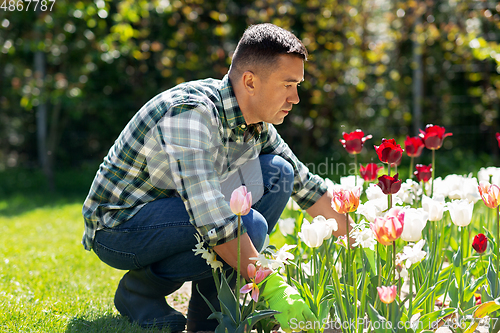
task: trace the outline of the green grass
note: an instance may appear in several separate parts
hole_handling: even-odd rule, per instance
[[[63,183],[55,193],[44,191],[38,174],[28,175],[23,172],[0,173],[0,286],[0,332],[125,332],[158,332],[158,330],[145,330],[136,325],[132,325],[115,310],[113,303],[114,292],[119,280],[124,272],[111,268],[103,263],[91,252],[85,251],[80,243],[83,230],[83,220],[81,214],[81,206],[86,192],[76,183],[80,181],[89,185],[93,175],[80,175],[74,179],[61,175],[59,181]]]

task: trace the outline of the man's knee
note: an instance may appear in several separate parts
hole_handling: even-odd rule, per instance
[[[279,185],[280,190],[288,193],[292,193],[294,178],[294,170],[292,166],[288,161],[281,157],[276,155],[263,155],[261,159],[261,163],[263,172],[267,172],[270,179],[274,186]]]

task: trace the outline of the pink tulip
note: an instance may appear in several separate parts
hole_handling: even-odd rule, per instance
[[[397,288],[395,285],[388,287],[387,286],[377,287],[378,294],[380,299],[383,303],[388,304],[392,303],[395,300],[397,292]]]
[[[247,215],[250,211],[252,203],[252,199],[251,192],[247,192],[247,187],[243,185],[233,191],[231,197],[230,202],[230,206],[231,210],[234,214],[242,216],[243,215]]]
[[[479,192],[485,204],[488,208],[496,208],[499,206],[500,200],[500,187],[494,184],[491,184],[485,181],[481,181],[478,186]]]
[[[331,205],[334,210],[341,214],[343,214],[356,211],[359,205],[361,190],[360,186],[355,188],[351,190],[340,188],[335,188],[333,191],[333,196]]]
[[[400,213],[396,215],[388,215],[384,217],[377,217],[374,222],[369,225],[379,243],[383,245],[391,245],[392,242],[400,237],[403,231],[404,219],[404,214]]]
[[[245,285],[240,289],[240,293],[244,294],[250,292],[251,292],[251,298],[255,301],[253,302],[258,302],[260,291],[258,285],[262,281],[274,271],[270,270],[272,269],[259,267],[258,271],[253,263],[247,266],[247,272],[251,282]]]

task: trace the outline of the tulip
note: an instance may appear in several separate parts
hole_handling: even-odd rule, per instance
[[[472,246],[475,251],[480,254],[484,253],[486,251],[487,247],[487,243],[488,239],[487,238],[484,234],[480,233],[474,237]]]
[[[231,211],[235,214],[240,216],[247,215],[250,211],[252,203],[252,199],[251,192],[247,192],[247,188],[243,185],[234,190],[231,195],[230,204]]]
[[[290,218],[282,219],[280,218],[278,222],[279,224],[279,229],[283,235],[283,236],[292,235],[294,234],[295,226],[295,218]]]
[[[395,216],[388,216],[384,217],[379,217],[375,218],[374,222],[369,225],[379,243],[383,245],[391,245],[394,240],[398,239],[401,235],[403,231],[403,223]]]
[[[417,209],[411,208],[404,210],[404,224],[403,231],[401,235],[401,239],[408,242],[415,242],[419,241],[422,237],[422,231],[424,228],[426,226],[429,214],[422,209]]]
[[[331,204],[335,211],[341,214],[349,213],[355,211],[359,205],[361,191],[361,187],[357,187],[351,190],[344,189],[340,187],[336,187],[333,191],[333,196]]]
[[[323,241],[331,236],[331,227],[324,223],[310,223],[304,219],[301,230],[298,234],[302,241],[308,246],[312,248],[318,247],[322,245]]]
[[[381,146],[374,146],[378,156],[381,162],[386,163],[390,165],[397,165],[400,161],[402,156],[403,150],[400,145],[396,144],[395,139],[382,139]]]
[[[258,302],[260,291],[258,285],[262,281],[274,271],[267,268],[261,268],[257,271],[254,264],[249,264],[247,267],[247,272],[251,282],[245,285],[240,289],[240,293],[244,294],[250,292],[251,292],[251,298],[255,301],[253,302]]]
[[[395,300],[397,292],[397,288],[396,285],[395,285],[388,287],[384,286],[380,287],[377,287],[378,294],[380,299],[383,303],[388,304],[392,303]]]
[[[364,137],[364,132],[358,128],[356,131],[349,133],[343,132],[343,139],[339,140],[343,146],[349,154],[356,154],[360,153],[366,140],[371,139],[373,135],[368,135]]]
[[[417,178],[417,179],[420,183],[421,181],[425,182],[428,182],[430,179],[432,175],[432,164],[429,164],[428,166],[420,164],[417,164],[416,166],[416,170],[414,173]]]
[[[497,132],[496,134],[496,138],[500,149],[500,133]]]
[[[422,139],[419,136],[415,137],[410,137],[408,135],[405,141],[405,150],[406,154],[410,157],[418,157],[420,156],[422,152],[424,147],[424,143]]]
[[[422,138],[426,148],[431,150],[435,150],[439,149],[442,145],[444,138],[453,134],[451,133],[445,133],[445,128],[437,125],[427,124],[425,131],[420,130],[420,137]]]
[[[470,224],[472,217],[474,203],[465,199],[463,200],[453,200],[447,204],[447,208],[450,213],[451,219],[454,224],[460,227],[464,227]]]
[[[377,164],[373,163],[368,163],[365,168],[364,166],[360,164],[360,174],[364,181],[374,181],[377,179],[378,171],[384,167],[382,166],[378,166]]]
[[[388,176],[389,175],[384,175],[378,178],[379,182],[377,185],[381,188],[383,193],[387,195],[390,194],[394,194],[398,192],[400,190],[401,186],[401,180],[398,180],[398,174],[395,174],[394,177]]]
[[[434,196],[432,199],[424,194],[422,197],[422,207],[429,215],[428,217],[429,221],[438,221],[442,219],[445,208],[445,203],[444,196],[440,195]]]
[[[485,181],[481,181],[478,187],[480,195],[483,201],[488,208],[496,208],[499,206],[500,200],[500,187],[496,185],[493,185]]]

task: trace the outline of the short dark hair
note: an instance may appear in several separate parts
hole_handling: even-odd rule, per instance
[[[239,42],[233,56],[230,72],[240,76],[246,70],[255,70],[259,71],[264,75],[272,71],[276,66],[278,56],[287,54],[299,57],[306,61],[308,53],[303,43],[291,32],[270,23],[252,25],[247,28]]]

